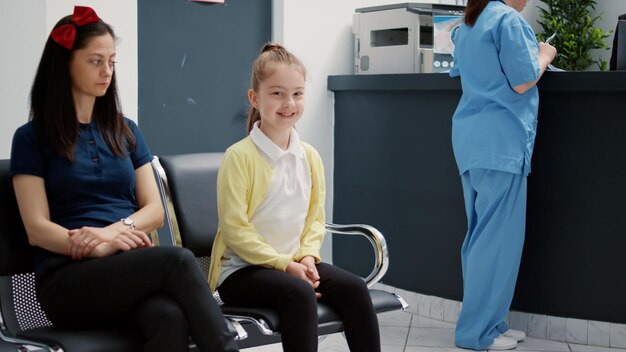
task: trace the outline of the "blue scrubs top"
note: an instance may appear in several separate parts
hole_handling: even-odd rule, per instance
[[[453,33],[454,51],[454,65],[450,72],[450,77],[460,76],[463,93],[452,120],[452,141],[457,165],[461,174],[470,169],[482,168],[527,175],[530,171],[530,164],[536,132],[538,105],[538,91],[535,85],[523,94],[516,93],[512,87],[538,79],[541,71],[538,59],[538,44],[532,29],[525,19],[514,9],[499,1],[491,1],[479,16],[474,26],[470,27],[464,23]]]
[[[135,195],[135,169],[151,161],[152,156],[137,125],[129,119],[125,119],[136,139],[136,146],[134,150],[130,150],[122,157],[117,157],[107,145],[94,122],[87,124],[79,124],[79,131],[75,147],[75,159],[73,163],[56,153],[50,144],[39,139],[34,124],[29,122],[17,129],[14,135],[11,153],[10,171],[12,175],[23,174],[38,176],[44,179],[51,220],[68,229],[75,229],[85,226],[104,227],[128,216],[138,210],[138,204]],[[36,274],[40,273],[42,264],[45,259],[57,255],[36,247],[35,256]]]

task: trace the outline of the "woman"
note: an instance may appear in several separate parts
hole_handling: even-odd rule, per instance
[[[468,231],[462,247],[462,265],[464,284],[463,305],[457,324],[455,337],[457,346],[477,350],[515,348],[526,335],[520,331],[510,330],[504,321],[512,300],[524,242],[526,201],[526,183],[536,132],[538,104],[537,82],[556,54],[556,49],[545,43],[538,43],[530,26],[520,14],[526,4],[526,0],[469,0],[465,11],[464,22],[453,35],[455,64],[449,75],[454,76],[460,75],[463,93],[452,121],[452,141],[455,156],[462,180],[468,224]]]
[[[146,351],[188,351],[190,334],[200,351],[238,351],[192,252],[176,247],[153,247],[147,234],[163,223],[163,210],[150,163],[152,157],[136,124],[122,116],[119,110],[115,71],[115,36],[112,28],[101,20],[91,8],[76,6],[72,16],[66,16],[57,23],[46,43],[32,88],[30,121],[18,129],[14,135],[11,158],[11,173],[21,215],[30,243],[35,247],[36,287],[38,297],[46,314],[56,326],[67,327],[109,325],[127,321],[143,330]]]

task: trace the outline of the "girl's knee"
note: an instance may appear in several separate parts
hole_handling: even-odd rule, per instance
[[[317,319],[317,301],[314,290],[310,284],[301,280],[294,280],[287,290],[285,292],[281,300],[281,310],[285,311],[297,311],[298,317],[304,320],[313,320]]]
[[[161,247],[166,254],[175,257],[189,259],[194,259],[195,261],[195,255],[189,249],[180,247],[172,246],[168,246],[166,247]]]
[[[289,321],[299,321],[308,324],[316,324],[317,320],[317,300],[315,294],[315,292],[310,284],[301,280],[297,280],[301,282],[295,283],[286,291],[281,304],[281,308],[283,319],[287,319]]]
[[[341,280],[337,280],[335,284],[341,292],[343,292],[347,295],[362,295],[367,294],[369,297],[369,290],[363,279],[362,279],[356,275],[351,275],[343,277]]]
[[[315,296],[315,292],[312,286],[308,283],[302,280],[294,280],[288,291],[286,292],[286,296],[304,302],[315,302],[316,300]]]

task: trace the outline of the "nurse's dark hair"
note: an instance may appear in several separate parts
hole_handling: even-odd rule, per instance
[[[29,118],[34,124],[40,140],[48,142],[56,152],[70,161],[74,161],[74,150],[79,128],[72,91],[72,80],[69,67],[75,51],[86,47],[93,38],[107,34],[116,39],[113,28],[102,20],[79,27],[75,26],[76,36],[72,50],[68,49],[55,42],[50,35],[46,42],[34,79],[30,94],[30,114]],[[136,140],[122,115],[117,91],[115,69],[111,78],[109,87],[104,95],[96,98],[93,110],[93,118],[102,136],[115,155],[123,156],[127,150],[132,150],[136,144]],[[61,18],[54,28],[71,23],[72,15]]]
[[[469,26],[473,26],[484,9],[488,5],[491,0],[468,0],[467,5],[465,9],[464,16],[464,22]]]
[[[253,65],[251,76],[251,84],[250,88],[256,93],[258,93],[260,84],[263,80],[272,75],[277,64],[285,64],[290,65],[299,71],[306,79],[306,69],[300,60],[281,45],[279,44],[270,42],[265,44],[262,48],[260,53]],[[255,122],[261,120],[260,112],[254,107],[251,104],[248,114],[247,129],[248,133],[252,130]]]

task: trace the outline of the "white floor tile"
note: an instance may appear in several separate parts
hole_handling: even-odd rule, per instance
[[[518,343],[518,347],[514,351],[539,351],[562,352],[568,352],[570,351],[567,343],[563,342],[532,338],[528,337],[522,341]]]
[[[607,347],[600,347],[596,346],[582,345],[570,343],[569,345],[572,352],[612,352],[621,351]]]
[[[378,320],[379,326],[395,326],[408,327],[411,323],[411,319],[415,316],[409,312],[405,311],[395,311],[391,312],[382,313],[378,314]]]
[[[327,335],[321,342],[320,340],[318,351],[321,352],[350,352],[346,341],[343,334],[340,333],[336,334]]]
[[[528,329],[528,336],[537,338],[546,339],[547,337],[547,323],[548,317],[544,315],[533,314],[529,314]],[[608,330],[607,333],[608,335]]]
[[[430,317],[436,320],[443,320],[444,316],[444,299],[442,298],[436,297],[432,297],[431,300]]]
[[[610,323],[610,347],[626,349],[626,324],[616,324]]]
[[[588,344],[588,325],[587,320],[575,319],[571,318],[567,318],[566,324],[567,330],[566,340],[569,342],[579,344]]]
[[[457,325],[454,323],[448,322],[432,319],[426,317],[420,316],[414,316],[411,322],[410,328],[443,328],[454,329]]]
[[[422,295],[421,298],[418,303],[419,303],[418,314],[425,317],[429,317],[430,316],[431,302],[431,296]]]
[[[588,321],[588,344],[592,346],[597,346],[610,347],[610,323],[605,322],[593,321]]]
[[[448,348],[456,348],[454,341],[454,329],[448,328],[411,328],[408,335],[407,346],[437,347]]]
[[[402,346],[406,345],[407,338],[409,331],[409,327],[380,327],[381,343],[383,345],[387,345]]]
[[[276,344],[274,344],[257,347],[256,347],[241,349],[241,351],[246,352],[283,352],[282,347],[280,343]]]
[[[558,341],[566,341],[567,331],[566,318],[554,317],[550,316],[548,317],[547,334],[547,338],[551,340]]]
[[[469,350],[458,348],[448,348],[434,347],[412,346],[407,346],[404,352],[471,352],[471,350]]]
[[[445,301],[444,299],[444,315],[443,320],[449,322],[456,323],[458,319],[458,317],[460,310],[460,302],[446,299]]]

